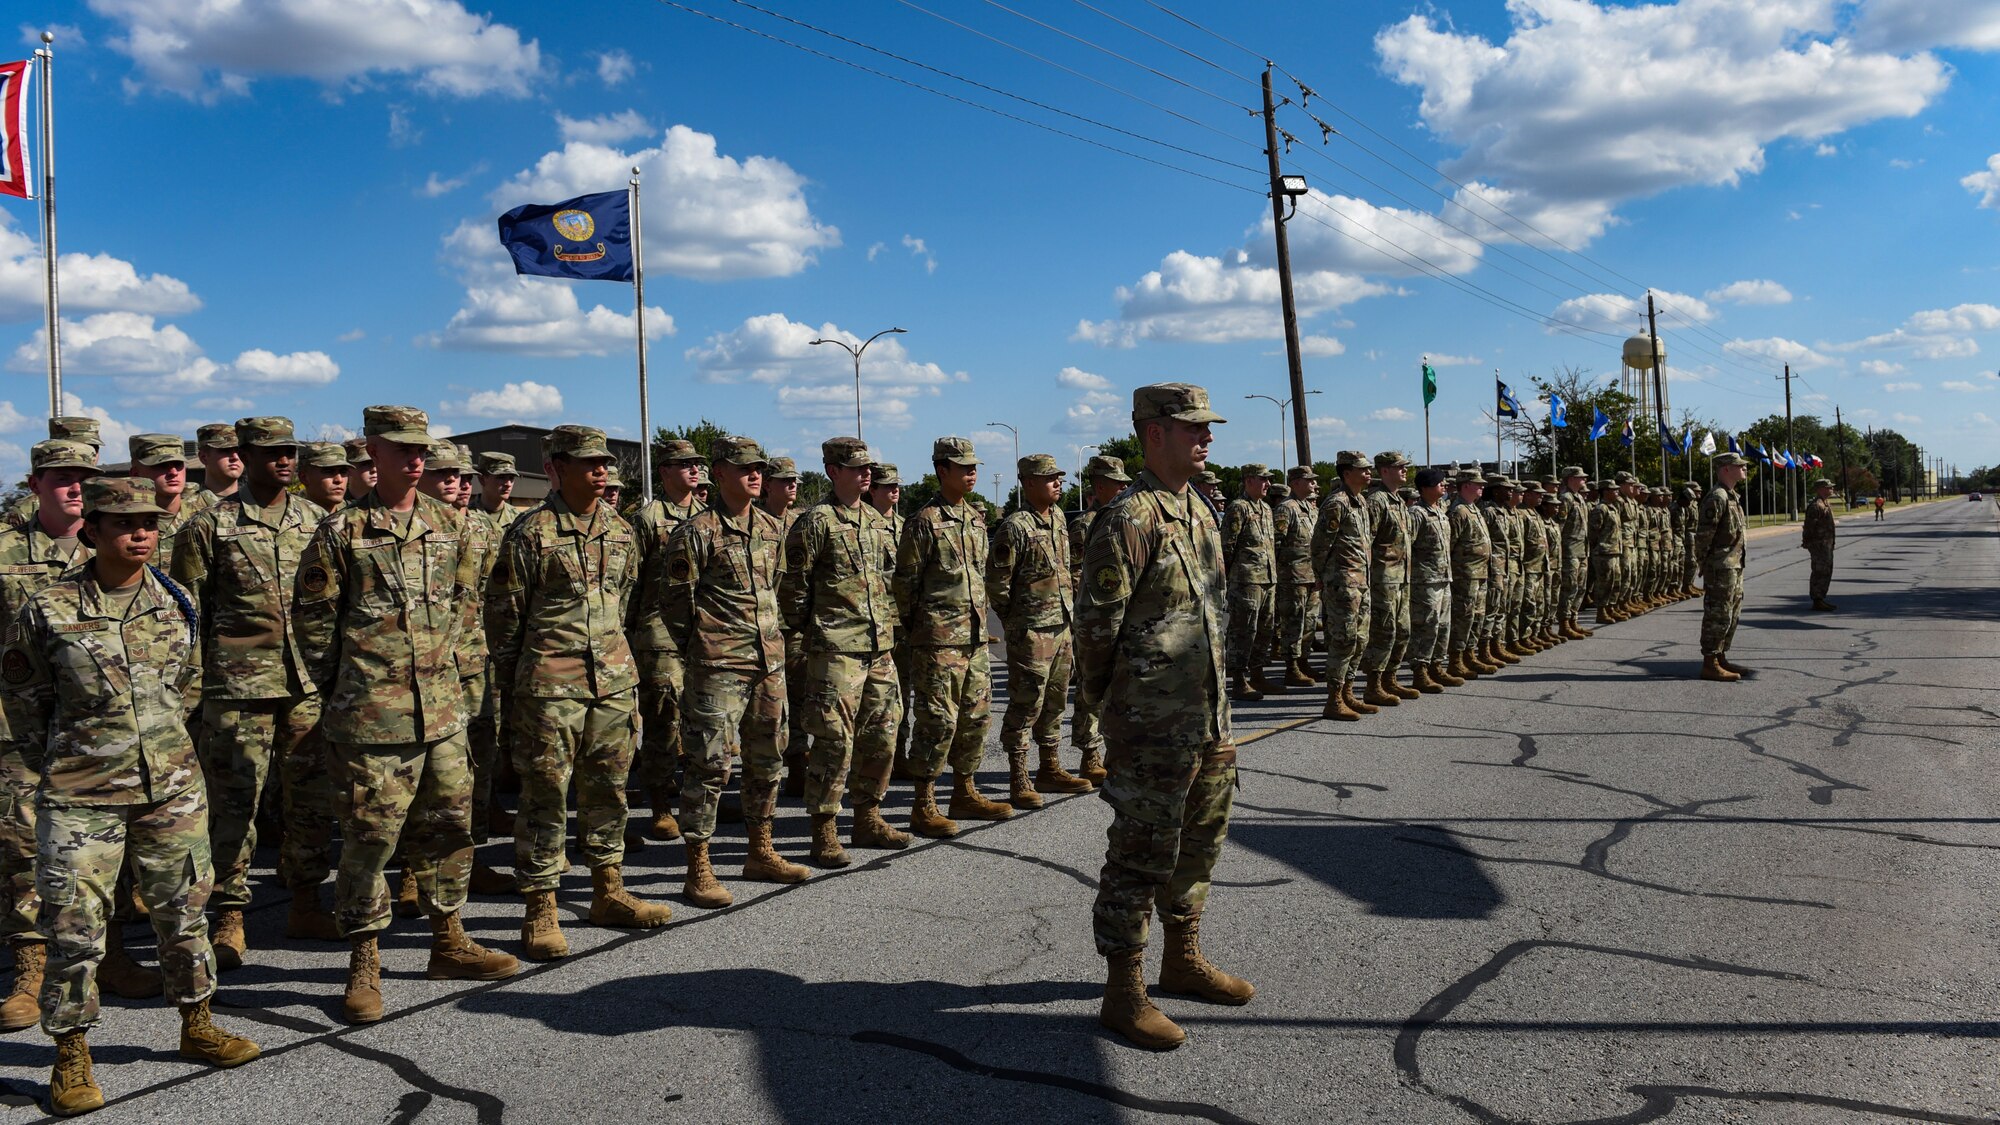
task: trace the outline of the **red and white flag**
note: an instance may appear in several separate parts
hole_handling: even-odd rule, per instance
[[[0,194],[28,198],[32,196],[27,139],[27,91],[32,64],[29,60],[0,64]]]

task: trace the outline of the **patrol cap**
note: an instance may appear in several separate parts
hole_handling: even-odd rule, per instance
[[[438,441],[429,445],[425,461],[425,471],[430,472],[463,472],[466,468],[455,445],[447,441]]]
[[[1454,483],[1460,485],[1471,484],[1484,486],[1485,479],[1478,469],[1473,468],[1459,470],[1454,477]]]
[[[240,419],[235,422],[233,428],[240,444],[264,447],[279,447],[294,446],[298,444],[291,419],[274,416],[259,416]]]
[[[1514,483],[1498,471],[1484,474],[1484,483],[1491,487],[1514,487]]]
[[[200,426],[197,431],[197,444],[199,449],[212,450],[237,449],[240,444],[234,426],[227,423],[211,423]]]
[[[1087,480],[1100,478],[1120,483],[1130,483],[1132,479],[1126,471],[1123,460],[1118,457],[1100,454],[1089,458],[1084,474]]]
[[[462,443],[454,443],[454,447],[458,455],[463,471],[470,472],[474,471],[476,463],[473,452],[468,446]]]
[[[356,437],[345,440],[342,445],[348,463],[352,466],[358,466],[372,463],[372,457],[368,451],[365,437]]]
[[[95,473],[100,471],[96,459],[96,451],[86,443],[57,439],[49,439],[34,445],[30,452],[31,472],[36,473],[63,468],[83,468]]]
[[[480,452],[475,459],[477,472],[482,476],[511,477],[519,475],[516,460],[512,455],[498,452]]]
[[[1289,469],[1287,475],[1288,479],[1311,478],[1315,476],[1314,472],[1309,466],[1299,465],[1295,465]]]
[[[1522,491],[1526,494],[1532,494],[1538,497],[1543,494],[1543,487],[1541,483],[1531,479],[1520,486]]]
[[[1810,487],[1814,488],[1818,488],[1822,487],[1831,488],[1835,487],[1834,482],[1828,478],[1816,478],[1810,482]]]
[[[1223,423],[1227,420],[1210,409],[1209,396],[1204,388],[1190,383],[1168,382],[1139,387],[1134,391],[1132,420],[1136,424],[1164,418],[1191,423]]]
[[[1618,471],[1615,475],[1616,482],[1621,485],[1628,484],[1635,484],[1639,483],[1638,478],[1632,473],[1628,471]]]
[[[898,467],[892,463],[878,462],[874,466],[869,487],[896,486],[901,485]]]
[[[604,431],[593,427],[565,423],[554,428],[549,435],[549,451],[552,456],[562,456],[574,459],[610,459],[614,456],[609,449]]]
[[[1412,463],[1407,456],[1400,452],[1391,450],[1379,453],[1374,457],[1373,462],[1376,467],[1409,467]]]
[[[1336,456],[1336,470],[1341,471],[1352,469],[1366,469],[1372,467],[1372,461],[1364,452],[1353,450],[1339,451]]]
[[[769,459],[766,475],[769,480],[797,480],[799,476],[794,459],[789,457],[774,457]]]
[[[731,435],[711,440],[711,456],[716,463],[724,463],[743,468],[760,467],[768,471],[770,463],[759,443],[747,437]]]
[[[843,437],[829,438],[822,442],[821,448],[824,463],[833,467],[854,468],[874,466],[876,461],[865,441],[858,437]]]
[[[624,483],[615,460],[607,466],[605,484],[605,488],[624,488]]]
[[[1565,480],[1576,477],[1587,477],[1585,470],[1580,466],[1573,465],[1564,468],[1560,476]]]
[[[1418,471],[1415,475],[1415,483],[1419,489],[1434,486],[1443,483],[1447,474],[1442,470],[1434,468],[1426,468]]]
[[[1196,478],[1200,483],[1212,486],[1220,486],[1220,478],[1212,471],[1205,470]]]
[[[1246,480],[1252,477],[1268,477],[1268,469],[1263,463],[1247,463],[1241,466],[1241,476]]]
[[[344,449],[338,443],[324,442],[305,443],[302,451],[304,464],[311,467],[326,469],[344,469],[349,466]]]
[[[1618,482],[1612,479],[1606,479],[1591,483],[1590,487],[1595,491],[1608,491],[1617,489],[1619,487]]]
[[[1017,474],[1022,477],[1043,477],[1064,475],[1064,471],[1053,455],[1044,453],[1028,455],[1017,460]]]
[[[697,488],[705,486],[710,482],[707,462],[696,463],[695,469],[696,485]]]
[[[976,455],[973,440],[963,437],[947,436],[936,439],[933,444],[932,463],[948,463],[964,466],[975,466],[982,463]]]
[[[129,459],[133,465],[155,466],[186,461],[183,441],[178,435],[158,433],[135,434],[128,438]]]
[[[658,443],[658,462],[663,465],[668,465],[691,462],[703,462],[707,460],[701,456],[690,441],[679,439],[672,439]]]
[[[157,496],[154,482],[146,478],[123,477],[96,477],[84,483],[82,491],[83,514],[87,517],[94,514],[168,514],[157,502]]]
[[[419,408],[397,405],[374,405],[363,409],[363,434],[368,437],[381,437],[391,442],[429,446],[432,440],[428,427],[428,414]]]
[[[102,443],[99,420],[88,416],[56,416],[48,421],[48,438],[79,442],[90,446],[94,449],[101,449]]]
[[[1725,451],[1717,454],[1710,460],[1712,464],[1718,466],[1740,466],[1748,464],[1746,459],[1739,453]]]
[[[1416,488],[1405,486],[1397,489],[1397,496],[1405,501],[1415,501],[1421,499],[1421,494]]]

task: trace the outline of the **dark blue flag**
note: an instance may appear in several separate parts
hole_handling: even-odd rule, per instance
[[[1561,397],[1551,391],[1550,402],[1550,424],[1552,428],[1566,428],[1566,406]]]
[[[632,282],[634,275],[628,192],[623,190],[590,194],[551,205],[529,204],[512,209],[497,220],[500,240],[513,257],[518,274],[567,278]]]
[[[1497,382],[1498,401],[1496,407],[1496,417],[1518,419],[1521,415],[1521,406],[1505,382]]]
[[[1635,439],[1633,418],[1629,417],[1623,427],[1619,440],[1621,445],[1627,447],[1633,446]]]
[[[1742,452],[1735,437],[1731,434],[1728,438],[1728,448],[1729,452],[1741,454]]]
[[[1593,407],[1594,417],[1589,434],[1589,440],[1594,441],[1600,439],[1609,429],[1612,420],[1599,408]]]
[[[1678,456],[1681,452],[1675,437],[1663,421],[1658,422],[1660,443],[1663,450],[1668,456]]]

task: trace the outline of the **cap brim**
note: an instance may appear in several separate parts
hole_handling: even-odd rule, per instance
[[[969,467],[977,466],[984,463],[975,456],[958,456],[938,459],[944,462]]]
[[[187,459],[185,455],[180,453],[169,455],[162,455],[146,458],[138,458],[134,460],[134,464],[152,467],[176,463],[185,464]]]
[[[399,429],[366,435],[371,438],[378,438],[395,443],[421,445],[427,448],[435,441],[426,429]]]
[[[498,468],[490,470],[480,470],[478,475],[500,477],[516,477],[520,475],[518,469],[510,467],[505,468]]]
[[[271,438],[238,443],[244,445],[252,445],[262,447],[294,447],[301,444],[296,437],[288,437],[284,438]]]
[[[1209,409],[1203,408],[1194,410],[1180,412],[1167,416],[1175,420],[1190,423],[1210,423],[1217,424],[1226,423],[1226,418]]]
[[[104,506],[90,508],[85,512],[85,516],[101,514],[116,514],[135,515],[142,514],[171,515],[166,510],[153,503],[120,503]]]

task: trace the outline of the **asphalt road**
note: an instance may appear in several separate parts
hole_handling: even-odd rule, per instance
[[[712,912],[677,903],[671,927],[634,936],[585,925],[587,876],[572,874],[562,894],[574,956],[492,985],[425,982],[423,924],[399,922],[384,949],[387,1020],[356,1030],[337,1022],[344,953],[282,945],[283,891],[262,876],[250,964],[224,978],[222,1018],[264,1044],[263,1060],[222,1074],[178,1061],[170,1009],[109,1001],[93,1044],[109,1122],[1012,1122],[1027,1120],[1282,1122],[1986,1121],[2000,1119],[1996,800],[2000,707],[1991,693],[2000,641],[2000,532],[1992,503],[1942,503],[1843,525],[1831,614],[1805,614],[1806,557],[1791,532],[1754,541],[1736,660],[1758,671],[1734,686],[1698,680],[1698,600],[1612,626],[1473,684],[1348,725],[1316,721],[1319,700],[1294,694],[1238,709],[1243,784],[1203,935],[1209,954],[1260,988],[1243,1009],[1162,1000],[1193,1038],[1176,1053],[1147,1055],[1109,1040],[1094,1023],[1102,968],[1089,943],[1089,905],[1109,814],[1088,796],[777,891],[734,882],[738,905]],[[0,1039],[0,1124],[37,1120],[53,1048],[36,1029]],[[678,891],[680,849],[653,845],[632,856],[628,881],[644,895]],[[519,902],[484,898],[467,910],[475,936],[518,949]],[[788,852],[802,853],[805,819],[790,809],[779,824]],[[742,838],[730,830],[715,848],[725,877],[737,868]]]

